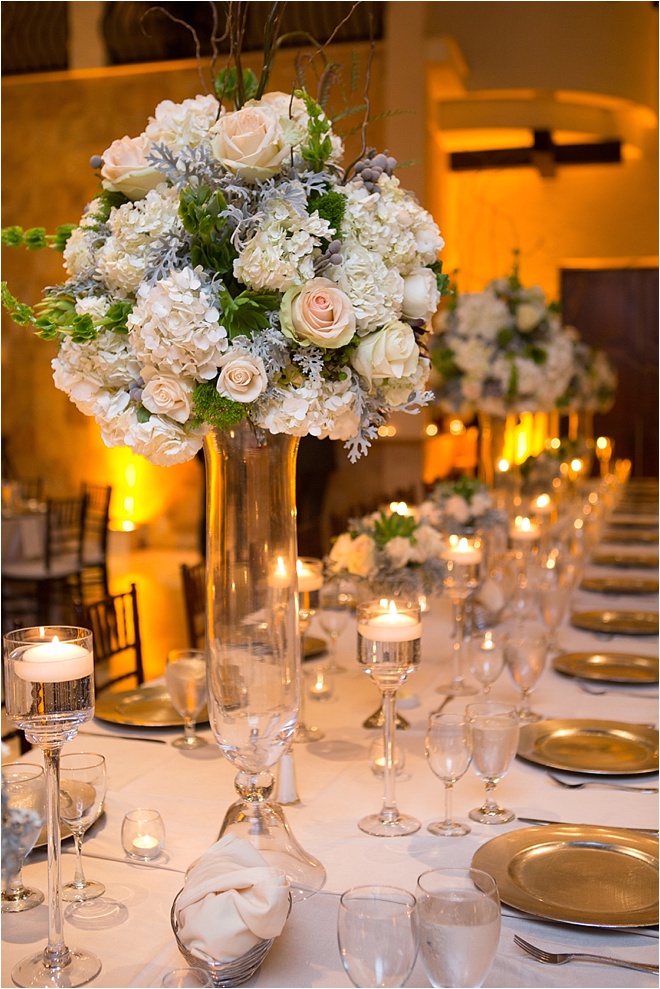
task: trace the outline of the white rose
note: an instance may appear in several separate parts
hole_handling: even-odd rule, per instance
[[[520,331],[524,333],[529,332],[538,326],[545,314],[545,306],[541,303],[523,302],[516,308],[516,322]]]
[[[284,334],[302,344],[311,343],[325,349],[335,349],[348,344],[356,332],[356,317],[351,303],[346,294],[327,278],[318,277],[313,279],[303,286],[294,286],[286,291],[282,300],[280,311],[280,324]]]
[[[385,555],[393,567],[405,567],[413,560],[414,554],[413,547],[410,540],[403,537],[397,536],[388,541],[384,548]]]
[[[187,382],[179,377],[162,374],[154,366],[145,366],[140,373],[145,384],[142,394],[142,403],[147,410],[154,414],[165,415],[179,423],[185,423],[190,416],[191,408],[192,383]]]
[[[144,198],[148,192],[163,181],[163,175],[145,160],[151,145],[149,138],[143,134],[136,138],[124,137],[115,141],[103,154],[103,165],[101,169],[102,185],[106,190],[120,192],[132,200],[138,200]]]
[[[374,570],[376,561],[376,549],[374,540],[366,534],[362,534],[353,539],[349,533],[344,533],[337,538],[333,545],[329,555],[331,562],[337,570],[344,570],[357,576],[366,577]]]
[[[447,515],[455,519],[462,524],[467,523],[472,514],[470,507],[464,498],[458,494],[454,494],[447,499],[445,503],[445,511]]]
[[[446,547],[445,541],[439,532],[430,525],[420,525],[415,532],[415,544],[413,548],[412,562],[423,563],[431,559],[439,558]]]
[[[238,111],[221,116],[212,129],[211,147],[214,155],[227,170],[249,182],[257,180],[263,181],[279,173],[283,161],[291,148],[286,141],[277,115],[270,107],[258,105],[244,106]]]
[[[429,321],[436,311],[440,301],[440,294],[438,289],[436,276],[430,268],[418,268],[403,278],[403,316],[409,319],[422,319],[425,323]]]
[[[265,391],[268,381],[265,367],[261,358],[239,348],[235,348],[223,356],[218,362],[218,366],[221,370],[216,387],[218,392],[222,396],[237,402],[246,403],[252,402]]]
[[[375,382],[391,377],[398,378],[414,375],[419,359],[419,351],[413,331],[408,324],[396,320],[389,323],[382,329],[363,338],[360,342],[352,358],[352,365],[359,374],[366,379],[370,386]]]

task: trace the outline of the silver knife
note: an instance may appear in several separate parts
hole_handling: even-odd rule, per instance
[[[549,820],[538,818],[533,818],[517,816],[517,820],[526,823],[534,825],[565,825],[571,827],[579,827],[583,825],[566,822]],[[658,835],[658,829],[621,826],[611,826],[618,829],[627,830],[652,835]],[[588,825],[596,827],[599,826],[608,827],[611,825]]]

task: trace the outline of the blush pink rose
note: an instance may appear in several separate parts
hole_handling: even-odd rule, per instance
[[[103,186],[106,190],[120,192],[133,201],[144,198],[148,192],[163,181],[163,176],[152,166],[147,163],[146,156],[151,146],[150,139],[143,134],[136,138],[124,137],[114,141],[103,154],[103,164],[101,172]]]
[[[280,322],[282,330],[285,335],[303,345],[313,344],[324,349],[335,349],[348,344],[356,332],[356,319],[352,304],[344,292],[328,279],[320,277],[313,279],[303,286],[294,286],[285,292],[280,309]]]
[[[222,115],[212,129],[211,147],[215,157],[229,171],[248,181],[265,180],[279,173],[283,162],[291,147],[286,141],[277,114],[267,106],[247,105],[240,110]]]
[[[218,365],[221,369],[216,387],[219,394],[234,401],[245,403],[252,402],[264,392],[268,383],[265,367],[261,359],[237,348],[227,353],[218,361]]]

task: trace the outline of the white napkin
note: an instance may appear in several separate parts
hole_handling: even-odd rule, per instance
[[[226,962],[239,958],[261,940],[274,938],[281,933],[289,912],[289,888],[285,873],[279,869],[269,867],[261,854],[247,841],[230,832],[208,849],[191,868],[185,885],[178,898],[176,910],[179,938],[188,950],[205,961]]]

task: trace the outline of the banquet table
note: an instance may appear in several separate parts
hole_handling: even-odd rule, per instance
[[[3,510],[1,522],[1,551],[3,563],[37,559],[43,555],[44,549],[45,527],[46,523],[45,506],[38,506],[33,509],[17,510]]]
[[[356,631],[354,618],[339,639],[336,657],[344,671],[333,676],[334,695],[329,701],[306,701],[306,723],[315,723],[325,734],[322,740],[293,746],[299,802],[285,807],[288,823],[301,846],[324,864],[328,877],[322,892],[294,903],[283,931],[248,987],[342,987],[352,985],[342,967],[335,933],[340,892],[362,884],[394,884],[414,892],[417,877],[428,868],[469,865],[478,848],[500,834],[527,826],[518,817],[627,828],[658,828],[658,795],[601,788],[563,790],[548,777],[544,767],[517,758],[497,788],[498,799],[518,815],[509,825],[489,826],[471,822],[471,833],[459,839],[431,836],[425,825],[443,815],[443,787],[425,762],[424,739],[428,716],[445,698],[435,688],[448,680],[451,667],[450,601],[440,594],[423,617],[422,663],[399,692],[398,708],[411,727],[397,733],[397,743],[405,753],[405,766],[395,785],[399,809],[420,819],[422,828],[409,837],[379,838],[362,833],[356,824],[363,815],[380,809],[384,784],[368,767],[368,752],[375,735],[361,724],[380,704],[380,693],[356,664]],[[189,865],[216,840],[226,809],[235,800],[234,771],[214,743],[208,725],[200,730],[211,743],[207,748],[187,753],[168,744],[181,730],[120,726],[96,719],[85,725],[64,751],[96,751],[106,756],[109,780],[104,813],[84,839],[85,874],[106,884],[106,895],[86,906],[64,905],[66,943],[92,950],[102,961],[102,970],[90,985],[103,987],[158,986],[166,969],[183,965],[170,928],[170,909]],[[658,963],[658,928],[610,929],[551,922],[504,907],[499,951],[484,984],[488,987],[644,987],[658,985],[657,976],[585,962],[552,967],[536,962],[513,943],[514,933],[553,951],[574,950]],[[657,726],[658,686],[606,686],[605,694],[586,693],[576,678],[557,673],[549,663],[531,699],[545,718],[590,718]],[[22,914],[2,915],[2,986],[11,986],[11,968],[20,959],[46,943],[48,909],[43,905]],[[166,848],[152,863],[139,864],[126,860],[119,833],[125,812],[139,806],[160,810],[166,826]],[[569,617],[559,631],[563,653],[606,651],[658,657],[656,635],[604,635],[572,627]],[[613,595],[577,590],[571,604],[572,612],[614,608],[658,612],[658,594]],[[482,802],[484,786],[471,769],[454,787],[454,815],[462,820]],[[46,849],[35,849],[24,868],[24,881],[46,888]],[[516,702],[519,696],[506,670],[492,687],[491,699]],[[649,576],[651,571],[588,565],[586,576]],[[72,842],[63,842],[63,882],[72,878],[74,865]],[[406,986],[430,986],[419,958]],[[657,786],[658,773],[620,778],[622,782]],[[455,697],[443,709],[459,712],[470,699]],[[322,657],[304,663],[307,669],[328,660]],[[638,551],[657,555],[657,547],[649,546]]]

